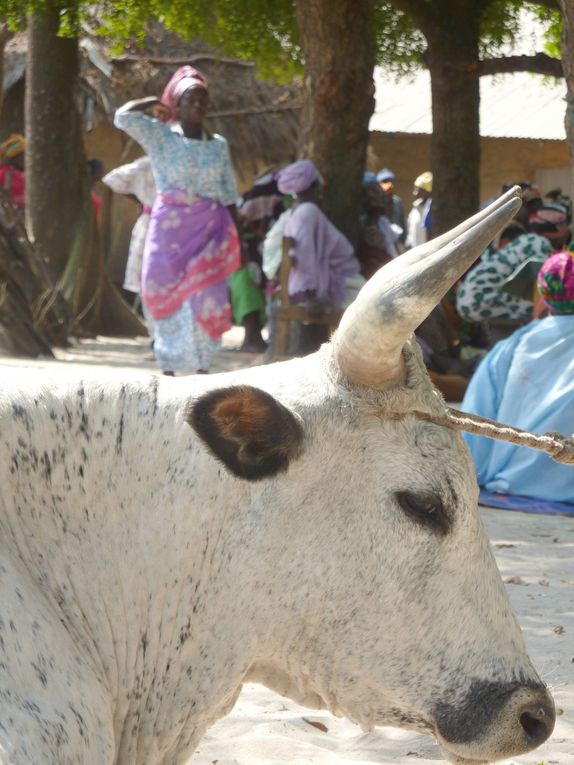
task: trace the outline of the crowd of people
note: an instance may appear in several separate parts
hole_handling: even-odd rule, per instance
[[[272,332],[279,268],[285,251],[290,263],[288,290],[290,302],[303,305],[312,320],[329,308],[345,308],[375,269],[405,250],[408,233],[401,200],[394,194],[394,174],[389,169],[365,180],[361,245],[358,252],[321,210],[322,179],[312,162],[303,159],[283,168],[272,168],[258,176],[252,188],[239,198],[226,139],[208,131],[204,123],[209,104],[209,87],[206,76],[192,66],[178,68],[161,96],[129,102],[117,111],[114,124],[135,139],[146,153],[143,158],[111,171],[101,180],[114,191],[136,199],[142,212],[133,230],[123,287],[139,295],[153,342],[155,357],[164,374],[207,372],[223,332],[233,323],[245,327],[242,351],[261,353],[268,347],[262,331],[266,325]],[[310,352],[327,338],[326,329],[311,323],[301,326],[296,353]],[[428,172],[424,177],[425,201],[432,178]]]
[[[290,303],[303,306],[309,321],[299,325],[294,353],[309,353],[328,338],[328,323],[316,323],[329,310],[344,309],[379,268],[432,237],[432,172],[426,171],[415,177],[409,214],[395,190],[396,176],[388,166],[363,176],[359,241],[356,248],[322,211],[323,179],[312,161],[303,158],[283,168],[267,168],[240,198],[226,139],[208,130],[209,86],[206,76],[192,66],[179,67],[160,96],[132,100],[116,111],[115,124],[138,143],[146,155],[105,174],[100,160],[88,161],[95,217],[101,223],[102,199],[94,188],[99,181],[138,204],[140,213],[132,232],[123,287],[138,296],[159,367],[165,375],[207,373],[224,333],[233,323],[245,328],[242,352],[263,353],[273,332],[282,262],[288,264],[287,294]],[[574,329],[574,247],[570,249],[572,204],[558,189],[544,196],[531,183],[523,183],[521,210],[415,333],[430,375],[448,399],[461,401],[464,410],[530,430],[574,432],[571,333]],[[574,474],[540,454],[468,436],[481,485],[490,491],[537,497],[551,502],[572,501]],[[0,145],[0,188],[18,210],[25,207],[25,139],[16,133]]]

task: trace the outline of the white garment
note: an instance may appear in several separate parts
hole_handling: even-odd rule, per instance
[[[132,231],[123,285],[126,290],[139,294],[141,290],[141,276],[144,246],[148,228],[150,216],[149,212],[154,203],[156,194],[156,188],[150,161],[148,157],[144,156],[131,163],[116,168],[105,175],[102,181],[116,193],[135,196],[145,208],[137,220]]]
[[[399,253],[396,246],[397,242],[403,233],[402,227],[395,223],[392,223],[386,216],[381,215],[378,220],[378,227],[384,238],[387,252],[391,258],[396,258]]]
[[[429,198],[425,200],[421,199],[417,199],[413,202],[413,206],[408,216],[407,223],[407,248],[415,247],[426,242],[428,238],[428,232],[424,225],[425,220],[427,216],[433,200]]]

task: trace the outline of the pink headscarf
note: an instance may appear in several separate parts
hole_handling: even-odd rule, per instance
[[[172,116],[175,116],[175,112],[182,96],[188,89],[195,87],[201,87],[208,91],[208,81],[204,74],[190,65],[186,65],[179,68],[173,75],[167,84],[161,97],[161,102],[166,106],[171,109]]]
[[[319,177],[319,172],[313,163],[309,160],[300,160],[289,165],[278,172],[276,176],[278,189],[283,194],[298,194],[307,190]]]
[[[537,282],[538,291],[545,303],[553,314],[574,314],[574,253],[566,250],[554,254],[548,257],[538,273]]]

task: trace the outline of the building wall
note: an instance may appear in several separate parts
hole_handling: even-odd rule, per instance
[[[565,141],[551,141],[505,138],[481,138],[481,147],[480,198],[484,200],[497,195],[503,183],[530,181],[539,183],[543,194],[560,184],[564,192],[574,195],[568,150]],[[402,197],[408,212],[412,193],[412,184],[417,175],[430,168],[430,135],[372,132],[369,145],[367,169],[375,172],[386,166],[392,169],[397,176],[396,193]]]

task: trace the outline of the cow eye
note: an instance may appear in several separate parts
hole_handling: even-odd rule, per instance
[[[451,523],[448,515],[440,498],[435,495],[429,494],[417,494],[406,491],[401,492],[397,492],[395,496],[401,508],[407,516],[417,523],[442,536],[446,535],[450,528]]]

